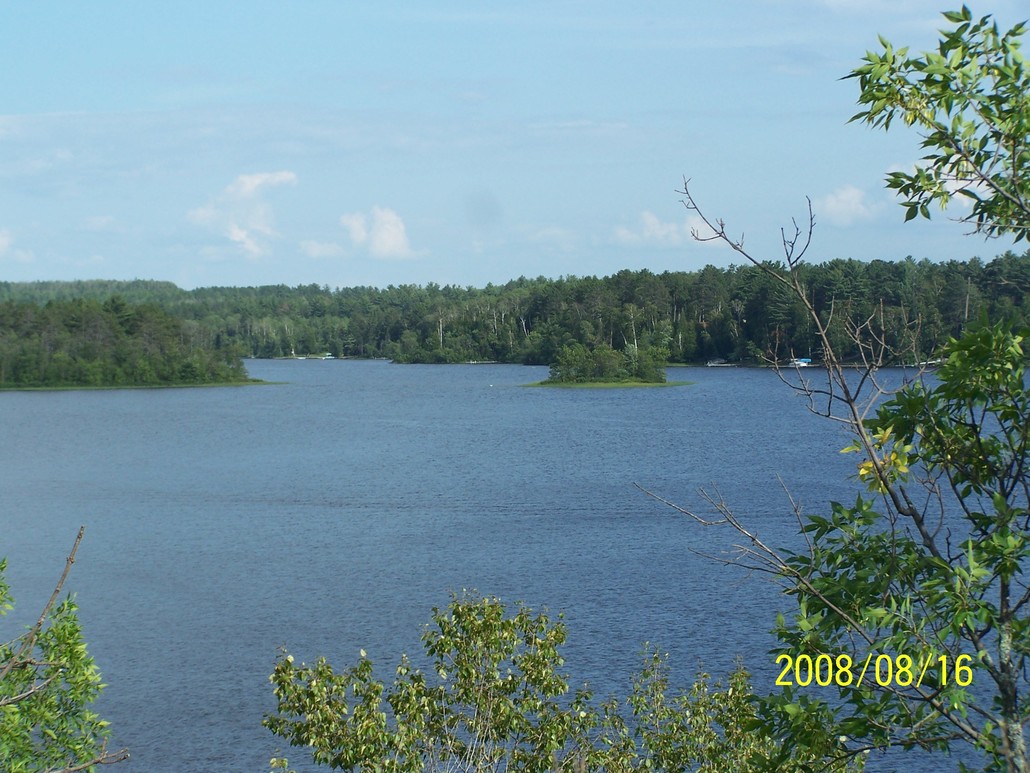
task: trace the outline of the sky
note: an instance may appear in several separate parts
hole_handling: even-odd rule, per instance
[[[899,124],[888,133],[847,121],[858,110],[856,82],[842,79],[883,36],[919,51],[934,47],[947,5],[921,0],[520,1],[498,2],[316,0],[21,2],[0,0],[0,281],[157,278],[184,287],[319,284],[329,288],[433,283],[480,287],[520,277],[606,276],[623,269],[686,271],[743,262],[726,246],[691,239],[696,222],[679,195],[685,178],[707,216],[721,219],[758,259],[781,259],[780,228],[806,222],[809,197],[818,223],[808,259],[991,259],[1014,245],[969,235],[954,211],[904,225],[904,211],[882,184],[886,172],[913,167],[920,155],[919,136]],[[1006,28],[1030,15],[1024,0],[995,0],[990,8],[971,5],[975,15],[990,13]]]

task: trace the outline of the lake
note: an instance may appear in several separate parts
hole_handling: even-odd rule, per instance
[[[797,545],[797,525],[780,479],[809,512],[827,512],[830,499],[854,500],[854,457],[837,453],[849,441],[837,425],[809,414],[804,402],[767,370],[716,368],[670,369],[670,378],[692,379],[693,385],[658,389],[579,390],[522,388],[546,377],[547,369],[505,365],[401,366],[379,361],[248,361],[250,375],[279,384],[233,388],[0,393],[2,544],[17,605],[3,632],[34,617],[54,586],[80,523],[87,531],[68,585],[77,594],[89,646],[108,685],[98,709],[112,724],[115,748],[128,746],[133,757],[117,771],[261,771],[280,743],[259,722],[274,707],[268,675],[283,644],[301,661],[324,655],[339,668],[356,662],[361,647],[389,674],[403,651],[416,654],[432,610],[466,587],[567,615],[566,669],[574,686],[586,681],[602,695],[626,694],[646,640],[668,651],[675,683],[688,686],[701,666],[721,677],[743,656],[758,692],[769,692],[777,672],[768,653],[776,610],[790,608],[767,581],[698,554],[724,555],[735,540],[727,530],[703,527],[639,491],[633,483],[703,512],[698,488],[716,489],[771,544]],[[304,752],[284,749],[294,764],[303,769]]]

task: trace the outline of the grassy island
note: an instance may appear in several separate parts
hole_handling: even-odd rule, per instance
[[[555,362],[551,364],[549,378],[538,385],[544,386],[610,388],[670,385],[666,378],[665,371],[668,350],[660,346],[642,347],[629,343],[621,353],[605,343],[598,344],[591,349],[578,342],[562,347],[558,353]]]

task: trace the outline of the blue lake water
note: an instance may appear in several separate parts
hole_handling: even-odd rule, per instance
[[[698,554],[722,555],[735,543],[732,533],[700,526],[640,492],[634,483],[705,513],[697,488],[717,490],[768,543],[797,544],[797,524],[779,479],[809,511],[825,511],[830,499],[854,499],[853,458],[837,453],[848,441],[837,425],[809,414],[803,402],[767,370],[700,368],[669,372],[696,383],[677,388],[613,390],[526,389],[523,385],[546,377],[546,369],[514,366],[397,366],[381,361],[249,361],[251,375],[281,384],[238,388],[0,393],[0,534],[18,607],[2,633],[36,615],[58,576],[80,523],[87,532],[68,586],[77,594],[88,641],[108,686],[98,707],[133,758],[118,771],[261,771],[280,743],[259,725],[274,704],[267,679],[280,644],[305,661],[324,654],[338,667],[355,663],[360,648],[389,670],[402,652],[419,653],[421,628],[454,591],[469,588],[567,615],[566,669],[574,685],[587,681],[601,694],[625,694],[646,640],[668,652],[675,682],[689,685],[700,666],[720,676],[743,656],[759,693],[772,690],[771,627],[777,610],[790,608],[769,583]],[[303,751],[289,750],[291,761],[303,766]]]

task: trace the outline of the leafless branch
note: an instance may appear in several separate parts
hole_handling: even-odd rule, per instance
[[[113,764],[127,760],[130,755],[126,749],[122,749],[116,752],[110,753],[106,753],[106,742],[101,748],[100,754],[91,760],[68,767],[58,768],[49,768],[43,773],[77,773],[81,771],[89,770],[97,765],[106,765]]]

